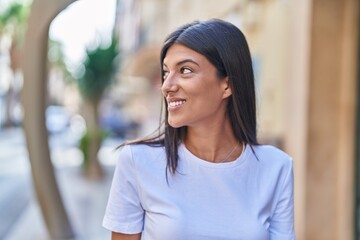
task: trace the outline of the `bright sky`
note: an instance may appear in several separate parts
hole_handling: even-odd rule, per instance
[[[102,39],[109,41],[114,23],[115,19],[116,4],[116,0],[78,0],[63,11],[55,18],[50,27],[50,38],[59,41],[63,44],[66,58],[70,61],[70,64],[78,64],[78,62],[82,60],[86,47],[88,47],[92,44]]]

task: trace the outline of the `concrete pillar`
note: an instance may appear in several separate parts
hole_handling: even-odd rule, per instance
[[[310,68],[308,97],[309,96],[307,120],[308,124],[307,133],[306,182],[305,223],[306,233],[305,238],[310,240],[353,239],[354,200],[353,181],[354,158],[356,86],[356,78],[358,11],[358,0],[315,0],[312,7]]]
[[[356,67],[357,60],[359,4],[357,0],[303,0],[305,1],[292,2],[289,29],[290,48],[289,53],[287,93],[287,110],[285,144],[285,150],[294,157],[295,190],[295,223],[297,238],[309,240],[354,239],[354,197],[355,141]]]

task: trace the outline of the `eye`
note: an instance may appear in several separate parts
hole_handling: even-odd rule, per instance
[[[188,67],[182,67],[180,70],[181,74],[185,74],[192,73],[192,69]]]
[[[165,70],[163,70],[163,76],[162,76],[164,80],[166,79],[169,73],[169,71]]]

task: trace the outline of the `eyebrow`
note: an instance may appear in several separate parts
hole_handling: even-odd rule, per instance
[[[199,64],[193,60],[191,59],[185,59],[181,61],[176,63],[176,66],[183,65],[181,64],[189,63],[189,62],[194,64],[198,66],[199,66]],[[162,64],[166,67],[168,66],[164,63]]]

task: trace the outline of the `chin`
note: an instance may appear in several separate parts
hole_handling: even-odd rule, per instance
[[[174,128],[179,128],[185,126],[184,124],[178,121],[173,120],[169,119],[168,122],[169,125]]]

